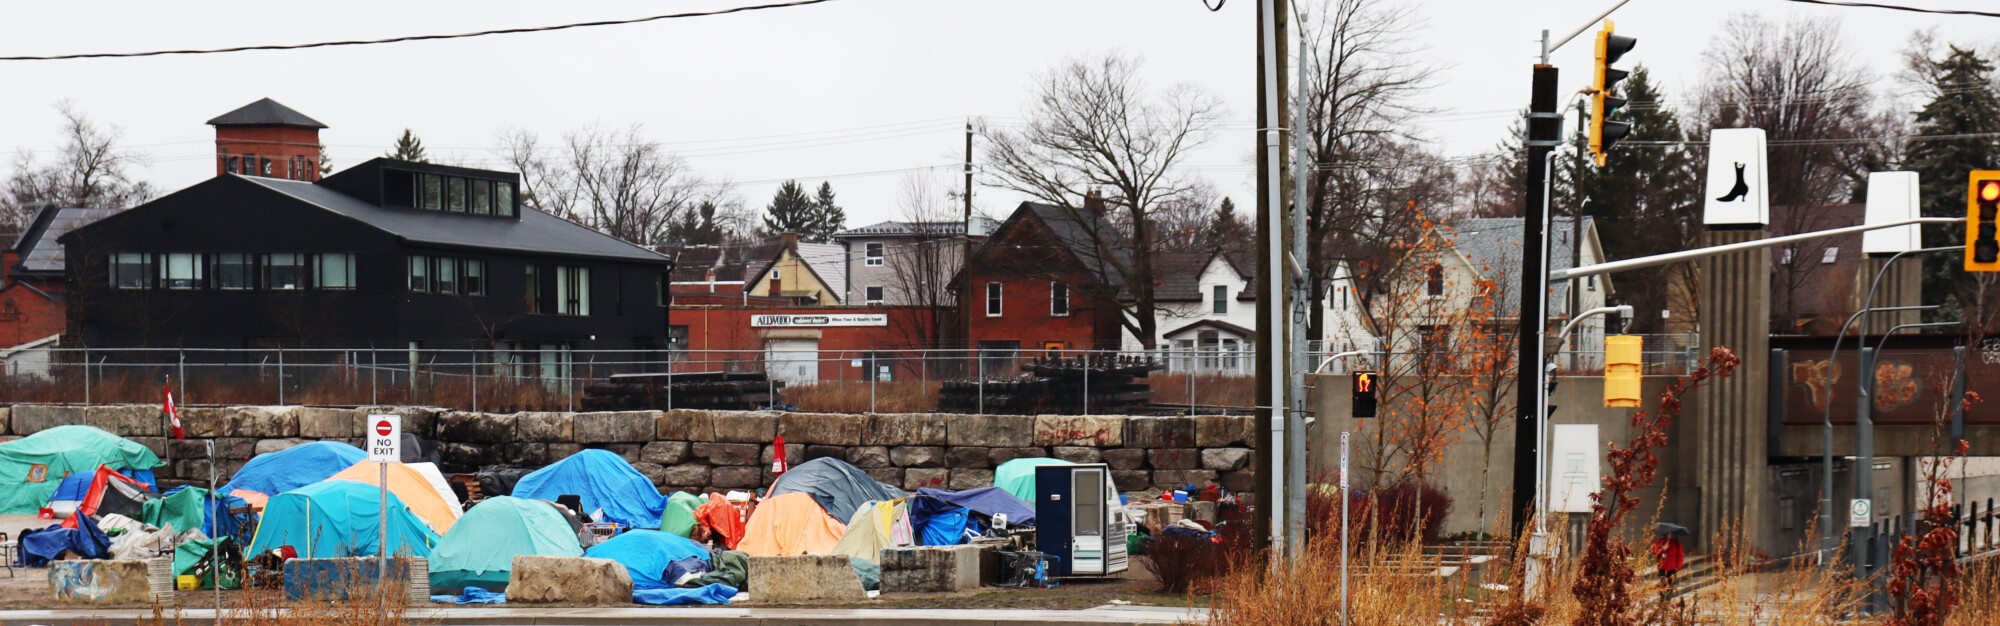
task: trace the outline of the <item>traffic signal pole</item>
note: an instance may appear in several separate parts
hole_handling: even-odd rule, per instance
[[[1549,173],[1548,156],[1559,143],[1562,116],[1558,111],[1558,69],[1545,63],[1533,67],[1531,102],[1527,123],[1527,170],[1523,227],[1519,327],[1520,333],[1516,398],[1538,398],[1545,377],[1541,367],[1546,331],[1546,310],[1548,285],[1547,250],[1545,243],[1547,184]],[[1515,451],[1511,513],[1513,530],[1517,537],[1530,531],[1541,437],[1537,403],[1516,401]]]

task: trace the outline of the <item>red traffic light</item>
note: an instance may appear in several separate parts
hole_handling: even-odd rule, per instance
[[[1980,201],[1993,201],[2000,200],[2000,181],[1985,181],[1982,185],[1979,194]]]

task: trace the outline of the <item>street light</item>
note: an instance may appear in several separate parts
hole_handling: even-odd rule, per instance
[[[1554,558],[1548,551],[1551,546],[1546,525],[1550,505],[1547,496],[1550,419],[1548,398],[1553,382],[1554,356],[1544,349],[1536,351],[1543,359],[1534,371],[1542,383],[1534,385],[1535,393],[1532,406],[1535,413],[1537,452],[1535,460],[1535,509],[1534,530],[1530,543],[1530,557],[1525,574],[1526,592],[1531,599],[1538,594],[1545,559]],[[1557,346],[1562,345],[1577,325],[1588,318],[1615,313],[1620,314],[1628,326],[1634,311],[1629,304],[1586,310],[1565,324],[1558,336]]]

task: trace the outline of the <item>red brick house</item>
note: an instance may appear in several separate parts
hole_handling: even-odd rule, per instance
[[[1005,357],[1015,351],[1033,354],[1080,350],[1117,350],[1121,344],[1121,310],[1115,299],[1122,289],[1121,273],[1108,269],[1115,260],[1096,258],[1094,236],[1115,237],[1116,229],[1105,214],[1103,200],[1091,199],[1080,209],[1028,202],[1022,203],[974,253],[957,285],[972,292],[959,297],[970,343],[988,356],[990,375],[992,367],[1012,360]]]
[[[13,244],[0,253],[0,350],[62,334],[65,329],[65,251],[58,238],[75,228],[115,213],[117,209],[63,208],[49,206],[39,210]]]

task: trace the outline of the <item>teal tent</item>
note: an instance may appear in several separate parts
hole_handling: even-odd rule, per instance
[[[332,558],[377,555],[380,487],[352,481],[331,480],[304,487],[273,497],[268,501],[250,552],[253,556],[284,545],[293,546],[300,558]],[[425,522],[410,512],[394,493],[389,493],[389,549],[392,556],[429,557],[439,538]]]
[[[668,498],[662,518],[661,530],[683,537],[691,537],[697,522],[693,512],[708,501],[704,498],[685,492],[676,491]]]
[[[584,553],[570,525],[551,503],[505,496],[486,498],[464,514],[435,546],[430,557],[430,581],[433,588],[457,589],[477,587],[496,592],[504,591],[507,586],[513,558],[518,555],[579,557]]]
[[[1020,458],[1003,463],[994,470],[994,486],[1028,503],[1036,502],[1035,467],[1043,465],[1074,465],[1074,463],[1054,458]]]
[[[49,500],[64,478],[73,473],[95,471],[100,464],[115,470],[149,470],[163,464],[151,450],[142,445],[94,427],[81,425],[64,425],[42,431],[26,438],[0,444],[0,514],[33,515]]]

